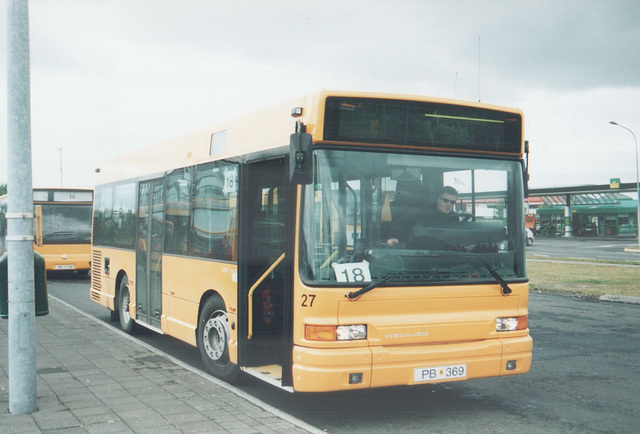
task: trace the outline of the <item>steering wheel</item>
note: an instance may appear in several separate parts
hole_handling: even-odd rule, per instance
[[[446,216],[445,218],[447,219],[451,219],[451,220],[455,219],[461,222],[475,221],[475,217],[471,214],[467,213],[454,213],[456,214],[451,214]]]

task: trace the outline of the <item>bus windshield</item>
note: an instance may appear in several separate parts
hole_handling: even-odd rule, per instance
[[[522,166],[517,160],[469,158],[331,150],[317,150],[315,154],[315,182],[305,187],[302,217],[300,270],[306,284],[346,286],[384,280],[386,285],[442,285],[496,282],[489,269],[492,269],[507,281],[523,281],[526,277],[524,243]]]
[[[81,205],[43,204],[42,210],[43,244],[90,244],[91,240],[91,224],[92,204]]]

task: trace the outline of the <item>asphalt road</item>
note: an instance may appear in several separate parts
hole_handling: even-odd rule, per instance
[[[522,376],[475,380],[460,382],[344,393],[312,394],[290,394],[248,377],[243,377],[237,386],[246,392],[312,425],[331,433],[456,432],[636,432],[640,424],[636,393],[640,390],[640,306],[600,302],[588,302],[560,296],[531,294],[529,323],[534,341],[533,364],[530,373]],[[108,310],[90,301],[88,295],[89,279],[50,278],[49,293],[110,324]],[[139,329],[136,337],[202,370],[198,350],[171,338]]]
[[[551,237],[536,237],[533,246],[527,247],[527,255],[555,257],[606,260],[631,260],[640,261],[640,252],[624,252],[625,247],[638,247],[637,238],[618,238],[610,237],[606,238],[598,237],[575,237],[571,238]]]

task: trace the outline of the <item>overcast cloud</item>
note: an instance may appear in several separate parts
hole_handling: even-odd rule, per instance
[[[268,1],[124,0],[30,0],[32,135],[34,186],[60,186],[59,158],[62,153],[63,186],[93,187],[93,170],[102,160],[138,147],[153,144],[295,96],[324,88],[394,92],[449,97],[520,107],[525,113],[527,138],[531,144],[531,186],[538,187],[608,183],[610,178],[621,178],[623,182],[635,182],[633,135],[608,123],[612,119],[640,134],[640,25],[640,2],[629,0],[606,1],[410,0],[379,1],[367,0]],[[0,183],[6,183],[6,66],[0,71],[0,125],[5,132],[0,139]],[[6,65],[6,32],[0,33],[0,60]],[[0,11],[0,23],[6,28],[6,8]]]

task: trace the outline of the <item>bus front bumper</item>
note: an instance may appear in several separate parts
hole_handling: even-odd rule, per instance
[[[458,343],[411,346],[381,347],[365,347],[342,349],[322,349],[294,346],[293,355],[293,382],[295,391],[304,392],[320,392],[444,382],[496,376],[522,374],[529,371],[532,357],[532,340],[529,335],[517,337]]]
[[[47,271],[73,271],[77,270],[86,271],[90,271],[90,263],[86,254],[64,254],[66,255],[45,253],[41,255],[44,257]]]

